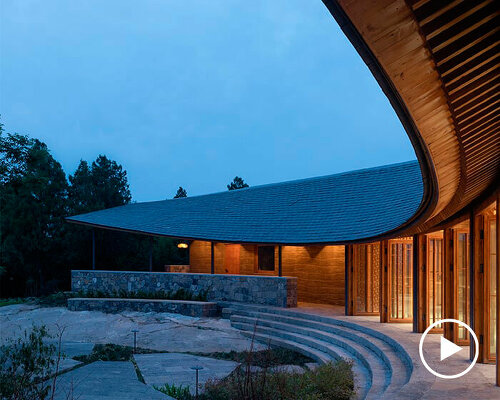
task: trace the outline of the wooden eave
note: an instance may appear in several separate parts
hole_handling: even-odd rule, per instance
[[[391,102],[409,136],[421,165],[426,189],[420,212],[416,217],[416,223],[408,228],[407,234],[424,231],[459,212],[498,184],[500,176],[500,117],[499,74],[500,22],[498,4],[492,0],[451,1],[447,0],[323,0],[330,11],[369,67]]]

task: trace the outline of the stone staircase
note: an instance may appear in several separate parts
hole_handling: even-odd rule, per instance
[[[413,394],[410,398],[416,398],[413,384],[409,384],[414,369],[412,359],[399,343],[390,337],[373,329],[347,321],[319,315],[306,313],[283,308],[237,303],[221,303],[223,318],[229,318],[233,327],[241,330],[243,334],[263,343],[289,348],[307,355],[321,364],[343,358],[352,361],[358,399],[386,399],[407,398],[408,391]],[[410,391],[404,390],[407,386],[412,387]]]

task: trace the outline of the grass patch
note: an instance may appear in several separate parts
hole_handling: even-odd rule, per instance
[[[277,347],[259,351],[246,351],[238,352],[234,351],[226,352],[202,353],[188,353],[190,354],[224,360],[235,361],[239,363],[249,363],[253,366],[258,366],[264,368],[266,368],[283,365],[297,365],[304,366],[305,364],[315,362],[314,360],[298,352],[284,348]]]
[[[190,393],[189,388],[181,385],[178,386],[174,384],[171,385],[167,383],[162,386],[158,386],[154,385],[153,387],[157,390],[161,392],[178,400],[190,400],[194,398]]]
[[[134,352],[133,347],[113,344],[95,344],[92,351],[89,355],[83,355],[72,357],[76,360],[86,364],[98,361],[133,361],[133,356]],[[158,351],[148,349],[138,348],[136,350],[136,354],[145,354],[158,353]]]
[[[18,304],[24,303],[28,300],[21,298],[9,298],[7,299],[0,299],[0,307]]]

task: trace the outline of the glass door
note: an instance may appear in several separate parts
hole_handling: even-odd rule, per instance
[[[497,338],[496,325],[496,300],[497,296],[496,277],[496,256],[496,216],[491,216],[486,219],[485,234],[486,251],[485,258],[486,264],[485,268],[486,276],[485,282],[486,282],[486,333],[486,358],[491,361],[496,360],[496,342]]]
[[[454,264],[456,288],[456,301],[457,319],[469,325],[470,306],[469,297],[470,288],[469,265],[469,234],[468,230],[463,230],[455,230],[455,251]],[[469,334],[466,328],[458,326],[457,344],[465,345],[469,343]]]
[[[412,322],[413,292],[413,243],[411,239],[398,239],[389,241],[389,263],[388,268],[389,278],[389,292],[391,297],[389,303],[389,322]]]
[[[443,306],[444,302],[443,295],[443,240],[442,235],[438,236],[432,236],[427,237],[427,291],[428,297],[427,306],[427,322],[428,326],[437,321],[443,319]],[[431,331],[434,332],[443,332],[443,326],[439,325]]]

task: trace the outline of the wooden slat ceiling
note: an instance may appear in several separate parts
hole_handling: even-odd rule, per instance
[[[468,0],[464,1],[436,0],[331,0],[323,0],[374,73],[389,98],[398,98],[414,124],[414,130],[404,123],[421,163],[427,164],[429,193],[432,197],[413,231],[423,230],[455,214],[498,183],[500,179],[500,77],[499,73],[500,45],[500,19],[498,2],[493,0]],[[369,52],[360,50],[364,45]],[[379,72],[372,66],[378,64]]]

